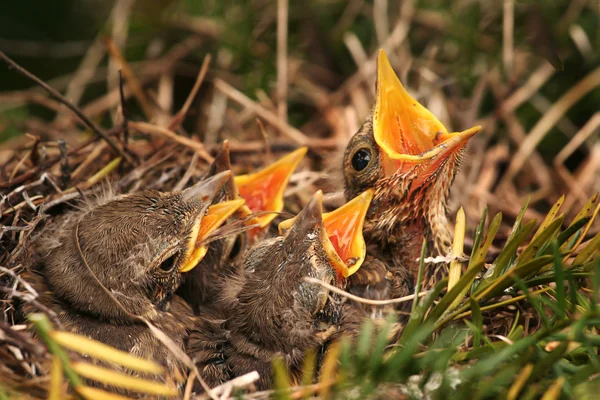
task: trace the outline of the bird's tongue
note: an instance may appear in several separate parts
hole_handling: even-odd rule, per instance
[[[373,127],[375,141],[387,157],[384,166],[387,174],[403,168],[410,168],[416,164],[435,157],[439,154],[466,142],[471,136],[479,131],[481,127],[475,127],[461,133],[449,133],[442,123],[427,109],[410,96],[394,72],[384,51],[380,50],[378,57],[377,72],[377,90],[375,110],[373,116]]]
[[[247,211],[258,213],[271,211],[278,212],[283,209],[283,195],[292,173],[306,153],[308,148],[303,147],[287,155],[276,162],[261,170],[253,174],[237,176],[234,178],[239,194],[246,201]],[[257,216],[249,223],[258,224],[260,228],[266,227],[275,217],[275,213],[267,213]]]
[[[205,239],[220,226],[235,212],[244,204],[244,199],[237,199],[235,200],[221,202],[210,206],[207,211],[206,215],[200,217],[193,229],[184,260],[178,271],[182,273],[187,272],[194,268],[202,259],[208,250],[208,246],[202,244]]]
[[[331,263],[338,275],[338,279],[346,278],[356,272],[363,263],[366,252],[366,248],[362,233],[365,217],[371,201],[373,194],[372,190],[367,190],[341,207],[329,213],[323,215],[324,228],[327,235],[327,239],[324,246]]]

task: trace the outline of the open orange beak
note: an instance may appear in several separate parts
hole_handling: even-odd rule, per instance
[[[386,175],[407,171],[417,164],[427,164],[422,172],[427,178],[438,169],[450,155],[463,148],[471,137],[482,129],[479,125],[462,132],[449,133],[440,121],[427,109],[410,96],[394,72],[384,51],[380,50],[378,55],[376,104],[373,119],[374,139],[382,151],[383,165]]]
[[[206,254],[208,250],[208,244],[203,244],[206,239],[245,203],[243,199],[234,200],[221,202],[210,206],[205,215],[199,217],[191,232],[184,259],[179,268],[180,273],[188,272],[198,264]]]
[[[369,189],[334,211],[322,215],[323,229],[321,240],[332,267],[336,272],[339,281],[350,276],[360,268],[366,256],[366,246],[363,235],[363,227],[366,214],[373,196],[373,190]],[[295,222],[297,217],[279,223],[279,233],[289,229]],[[322,192],[318,191],[315,195],[322,199]]]
[[[276,162],[261,170],[255,173],[246,175],[236,176],[234,178],[239,194],[246,202],[247,208],[246,212],[266,212],[257,216],[249,223],[254,224],[258,224],[260,228],[266,227],[275,217],[277,212],[281,211],[284,205],[283,196],[288,183],[293,172],[307,152],[307,147],[302,147],[280,159]],[[265,213],[270,211],[274,213]]]

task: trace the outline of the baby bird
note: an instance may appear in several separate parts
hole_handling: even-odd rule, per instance
[[[446,213],[446,205],[450,189],[468,140],[480,130],[479,126],[457,133],[449,133],[437,118],[408,94],[393,71],[384,51],[380,50],[378,58],[376,104],[373,111],[356,134],[351,139],[345,151],[343,165],[346,198],[350,199],[369,188],[374,189],[374,196],[365,225],[365,236],[368,246],[368,260],[360,271],[350,279],[350,290],[363,297],[376,298],[400,297],[409,293],[417,278],[418,266],[423,240],[427,239],[429,255],[432,251],[446,255],[451,248],[451,236]],[[426,287],[432,284],[436,277],[444,272],[427,267],[424,274]]]
[[[63,329],[89,337],[135,355],[157,361],[173,372],[180,367],[176,359],[152,333],[141,319],[151,322],[181,347],[188,330],[196,323],[191,310],[178,296],[172,296],[182,280],[182,273],[195,267],[205,252],[204,239],[240,206],[240,202],[228,202],[209,207],[215,195],[232,174],[227,170],[180,192],[164,193],[154,190],[109,197],[58,218],[43,230],[35,243],[36,260],[31,269],[31,279],[40,295],[38,301],[57,313]],[[32,306],[25,306],[25,313],[36,311]]]
[[[280,357],[295,382],[299,378],[304,357],[308,351],[316,351],[332,337],[327,333],[333,329],[337,335],[355,332],[361,321],[354,321],[356,313],[344,314],[343,306],[334,301],[330,291],[323,286],[305,281],[307,276],[342,288],[348,276],[357,271],[363,262],[366,250],[362,234],[363,221],[373,193],[368,190],[334,212],[322,214],[322,194],[319,190],[299,215],[280,224],[282,235],[261,241],[245,254],[240,274],[231,278],[223,288],[222,298],[213,314],[204,316],[190,336],[186,350],[196,362],[202,376],[209,386],[214,387],[233,378],[255,370],[261,375],[257,385],[259,389],[268,388],[272,380],[272,363]]]
[[[270,223],[283,208],[283,194],[293,172],[306,153],[308,148],[302,147],[287,155],[263,169],[252,174],[232,177],[220,190],[213,202],[244,199],[245,203],[229,220],[229,226],[243,230],[236,235],[227,235],[211,242],[206,255],[202,260],[199,267],[187,274],[178,294],[188,302],[196,314],[201,315],[203,310],[212,307],[221,289],[221,284],[229,275],[236,274],[241,264],[242,257],[248,248],[265,234]],[[208,176],[213,176],[223,171],[231,169],[230,155],[228,141],[224,141],[223,145],[210,168]]]

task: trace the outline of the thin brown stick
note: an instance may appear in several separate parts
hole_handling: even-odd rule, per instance
[[[191,105],[198,92],[199,89],[206,76],[212,58],[210,54],[207,54],[204,59],[199,72],[196,80],[193,87],[180,111],[173,117],[167,126],[168,129],[173,130],[177,128],[181,124]]]
[[[179,191],[184,189],[187,183],[191,177],[196,167],[198,156],[198,154],[199,153],[195,152],[192,154],[192,158],[186,171],[180,181],[173,187],[173,191]]]
[[[208,153],[202,144],[198,142],[180,135],[166,128],[158,126],[145,122],[129,121],[129,127],[138,131],[162,136],[185,146],[193,149],[205,160],[210,163],[215,159]]]
[[[415,12],[415,7],[413,2],[408,1],[402,3],[400,17],[398,21],[390,34],[380,46],[390,54],[398,48],[404,41],[408,35],[413,16]],[[331,104],[337,104],[353,89],[363,82],[365,76],[374,76],[376,69],[377,52],[374,52],[368,61],[359,68],[357,72],[345,81],[343,85],[339,88],[331,95],[330,100]]]
[[[269,137],[264,125],[260,119],[261,118],[257,118],[256,121],[262,136],[264,142],[265,150],[265,157],[267,162],[271,162],[272,160],[272,155]]]
[[[196,377],[196,374],[192,371],[189,375],[185,387],[183,399],[185,400],[189,400],[191,397],[191,393],[193,388],[193,384]]]
[[[287,124],[287,102],[288,80],[287,40],[288,32],[288,0],[278,0],[277,3],[277,111],[279,119]]]
[[[46,313],[57,325],[61,330],[63,326],[55,312],[49,308],[37,301],[39,294],[28,282],[23,279],[21,275],[14,272],[13,270],[0,266],[0,271],[4,272],[11,276],[16,282],[20,284],[26,289],[27,293],[21,292],[7,286],[0,286],[0,290],[11,297],[16,297],[27,303],[30,303],[40,310]]]
[[[388,8],[388,0],[375,0],[373,6],[373,20],[375,28],[377,40],[378,44],[383,44],[386,39],[389,35],[389,26],[388,17],[389,13]]]
[[[2,112],[8,108],[14,107],[26,103],[36,103],[45,107],[58,113],[64,110],[61,103],[53,100],[43,93],[35,92],[30,90],[28,91],[23,91],[7,92],[0,94],[0,103],[9,103],[8,107],[2,107]]]
[[[536,147],[546,134],[574,104],[593,89],[600,85],[600,68],[596,68],[584,78],[566,92],[537,123],[532,129],[523,142],[514,157],[500,185],[503,186],[513,179],[522,168]]]
[[[22,67],[5,54],[4,52],[0,51],[0,57],[12,68],[29,79],[33,81],[49,93],[49,95],[67,107],[80,118],[83,123],[87,126],[98,136],[108,143],[111,148],[132,165],[136,165],[132,158],[119,147],[115,141],[111,138],[97,125],[81,112],[82,111],[61,95],[60,93],[33,74]]]
[[[127,110],[125,103],[125,99],[124,90],[122,71],[119,69],[119,90],[121,105],[122,118],[123,118],[122,122],[124,142],[124,147],[127,148],[129,137],[128,122],[129,118]]]
[[[86,53],[77,69],[73,74],[71,79],[68,84],[65,93],[65,97],[69,99],[74,105],[78,105],[89,82],[95,73],[106,52],[105,48],[100,37],[97,37],[86,52]],[[63,112],[59,112],[55,119],[55,122],[59,122],[65,118]]]
[[[232,389],[237,388],[243,388],[253,383],[258,380],[260,376],[257,371],[253,371],[242,375],[213,388],[212,391],[213,395],[217,396],[221,399],[226,399],[230,396],[224,396],[225,394],[230,393]],[[200,396],[196,396],[193,398],[199,400],[201,399],[205,399],[207,395],[202,395]]]
[[[591,136],[600,126],[600,112],[596,112],[573,138],[557,155],[554,160],[554,165],[558,173],[574,195],[581,201],[584,202],[588,198],[585,188],[579,180],[574,178],[567,168],[564,165],[565,160]]]
[[[151,120],[153,115],[152,105],[144,93],[140,84],[132,70],[113,41],[107,38],[105,41],[107,48],[112,57],[116,59],[122,70],[124,77],[137,100],[145,116],[149,120]]]
[[[251,153],[259,151],[264,151],[265,144],[264,140],[258,140],[242,142],[233,140],[230,140],[230,153]],[[312,138],[308,144],[309,148],[320,150],[332,150],[338,148],[340,144],[339,139],[333,138]],[[289,151],[293,150],[297,147],[288,142],[279,141],[275,142],[270,141],[269,146],[272,151]],[[212,147],[216,148],[217,146]]]
[[[543,64],[534,71],[525,83],[516,90],[502,103],[500,111],[505,113],[512,112],[529,99],[553,76],[556,71],[552,65],[545,60]]]
[[[504,0],[503,11],[503,62],[505,75],[510,79],[513,70],[514,54],[514,0]]]
[[[140,76],[139,80],[142,85],[147,83],[154,79],[158,76],[172,69],[177,62],[183,58],[200,44],[199,37],[193,36],[174,46],[171,50],[158,60],[149,61],[138,63],[137,75]],[[97,99],[92,101],[83,107],[84,113],[92,117],[97,116],[118,105],[120,101],[119,87],[115,88]],[[128,98],[133,94],[129,87],[125,87],[125,97]]]
[[[381,306],[406,302],[412,300],[414,300],[415,296],[414,294],[402,297],[385,300],[372,300],[357,296],[331,285],[319,279],[311,277],[305,277],[304,280],[309,283],[317,284],[335,293],[354,301],[364,304],[377,306]],[[428,293],[424,291],[419,293],[418,292],[418,297],[422,297]]]
[[[250,109],[263,119],[280,130],[283,134],[287,136],[295,142],[301,145],[306,145],[310,142],[310,138],[306,137],[302,132],[297,129],[292,127],[283,121],[270,111],[253,101],[245,95],[221,79],[216,79],[214,82],[215,87],[237,103],[249,109]]]

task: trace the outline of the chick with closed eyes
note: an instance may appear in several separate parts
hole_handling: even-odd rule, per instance
[[[226,202],[211,206],[212,200],[232,173],[225,171],[182,191],[170,193],[147,191],[111,197],[60,217],[45,228],[35,242],[35,261],[30,272],[30,278],[40,295],[38,301],[56,313],[64,329],[102,342],[132,354],[159,362],[172,371],[179,370],[179,362],[155,336],[141,319],[145,319],[161,330],[182,348],[184,338],[195,322],[192,312],[182,299],[173,295],[181,282],[183,274],[195,266],[207,251],[203,240],[242,205],[241,201]],[[37,311],[31,306],[26,304],[24,312]]]
[[[298,216],[280,224],[281,235],[258,243],[244,255],[241,272],[224,284],[222,298],[212,314],[204,315],[190,335],[186,351],[195,360],[204,380],[212,387],[254,370],[261,374],[257,385],[260,390],[269,387],[272,379],[272,363],[277,358],[281,358],[292,377],[298,380],[306,352],[319,350],[331,338],[323,333],[332,329],[340,336],[346,331],[354,332],[362,320],[353,321],[356,313],[345,315],[343,305],[335,301],[329,289],[304,279],[310,277],[344,288],[348,277],[359,269],[365,257],[365,245],[362,235],[363,221],[373,193],[368,190],[332,213],[322,213],[322,194],[320,190]]]
[[[202,311],[212,307],[220,295],[222,283],[239,270],[243,256],[248,248],[267,234],[269,224],[283,208],[283,197],[285,189],[293,172],[307,152],[307,147],[298,149],[266,167],[252,174],[235,176],[225,183],[212,202],[217,202],[230,200],[243,199],[246,203],[227,221],[232,230],[240,230],[240,233],[233,235],[225,233],[222,238],[213,241],[209,244],[207,253],[200,263],[199,267],[191,271],[186,277],[178,293],[190,304],[196,314],[202,315]],[[210,168],[208,175],[213,176],[223,171],[232,169],[228,144],[226,140]]]

